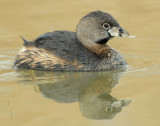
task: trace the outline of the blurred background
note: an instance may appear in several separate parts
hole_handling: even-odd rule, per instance
[[[87,126],[107,126],[105,125],[114,126],[159,126],[160,122],[159,120],[160,116],[160,77],[160,34],[159,30],[160,26],[160,0],[135,0],[133,1],[125,0],[50,0],[0,0],[0,121],[1,125],[6,126],[52,126],[50,125],[59,126],[63,125],[70,126],[75,125],[82,126],[80,125]],[[71,103],[57,103],[56,101],[42,97],[45,96],[40,90],[38,85],[41,84],[60,82],[69,76],[71,79],[69,83],[78,76],[79,80],[84,77],[83,73],[71,73],[74,75],[53,74],[52,72],[44,73],[35,73],[35,71],[24,71],[23,73],[15,71],[12,67],[17,53],[21,49],[23,42],[19,36],[19,34],[28,40],[33,40],[38,36],[46,32],[50,32],[56,30],[67,30],[74,31],[81,17],[90,12],[95,10],[99,10],[107,12],[114,16],[117,19],[121,26],[129,32],[131,36],[136,36],[136,38],[115,38],[109,41],[109,45],[118,50],[123,54],[129,65],[126,72],[123,72],[123,75],[121,79],[118,77],[119,83],[113,90],[110,95],[119,99],[131,99],[132,101],[130,105],[125,107],[124,110],[119,113],[113,118],[109,120],[95,120],[84,117],[80,109],[78,101]],[[97,83],[105,84],[106,80],[102,78],[102,82]],[[91,81],[94,76],[100,77],[97,75],[91,75]],[[84,82],[93,84],[88,80]],[[113,78],[118,76],[113,74]],[[78,93],[76,98],[80,97]],[[66,95],[68,91],[63,94]],[[99,94],[106,94],[104,92]],[[73,92],[71,95],[75,95]]]

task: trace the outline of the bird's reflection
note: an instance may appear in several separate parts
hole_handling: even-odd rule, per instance
[[[39,91],[46,97],[52,99],[57,102],[64,103],[80,102],[79,103],[81,112],[85,117],[95,119],[112,119],[115,115],[121,111],[123,107],[128,105],[132,101],[130,100],[119,100],[115,98],[110,95],[111,92],[113,87],[117,84],[122,74],[126,69],[127,68],[121,68],[115,70],[104,72],[51,72],[37,71],[31,70],[19,71],[20,78],[21,77],[23,77],[22,81],[25,82],[31,82],[37,86]]]

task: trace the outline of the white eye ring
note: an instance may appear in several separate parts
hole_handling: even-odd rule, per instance
[[[103,26],[105,29],[109,29],[110,27],[111,26],[107,23],[104,23]]]

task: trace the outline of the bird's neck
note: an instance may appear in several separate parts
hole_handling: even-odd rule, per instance
[[[117,51],[108,45],[106,44],[98,44],[94,43],[96,44],[88,44],[90,45],[85,44],[84,46],[92,52],[98,55],[98,56],[105,57],[112,57],[110,56],[114,53],[115,53],[119,52]]]

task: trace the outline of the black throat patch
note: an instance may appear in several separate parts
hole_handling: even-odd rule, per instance
[[[109,37],[102,39],[98,40],[96,43],[100,44],[104,44],[108,42],[109,40],[113,38],[114,37],[109,34]]]
[[[107,43],[110,38],[103,38],[105,39],[98,40],[96,43],[100,44],[104,44]]]

